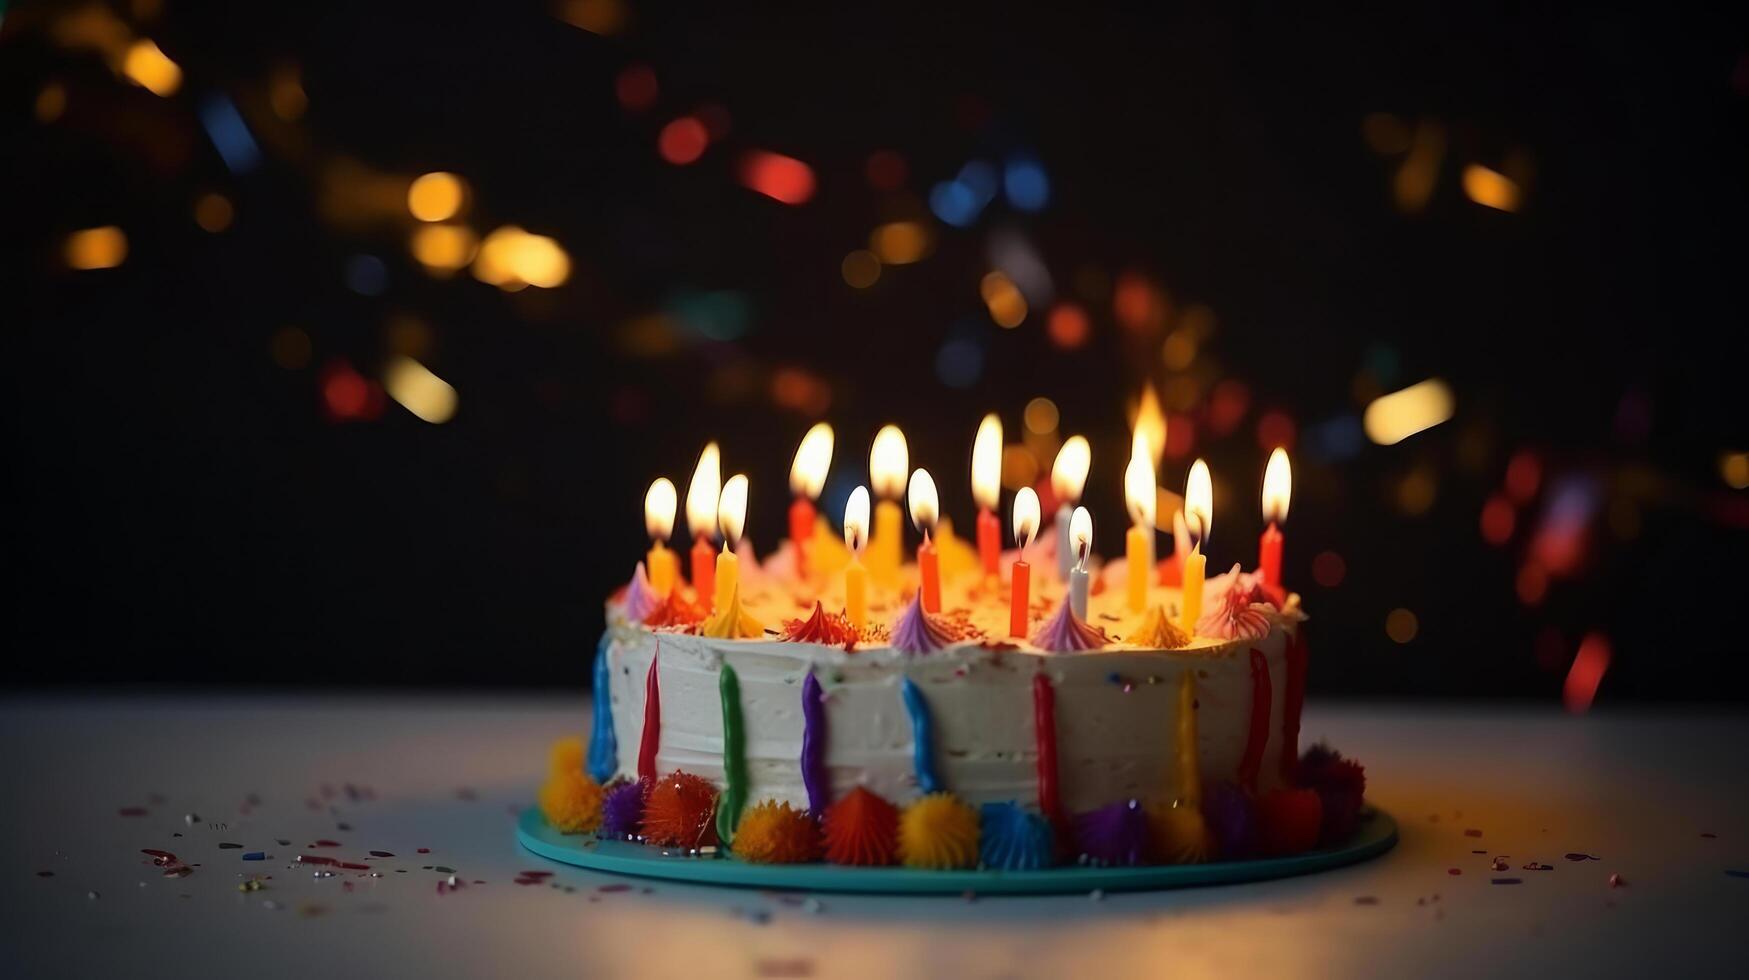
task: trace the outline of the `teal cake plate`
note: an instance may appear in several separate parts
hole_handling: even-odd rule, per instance
[[[648,878],[723,886],[870,894],[1050,894],[1149,890],[1255,881],[1314,873],[1366,860],[1387,852],[1397,842],[1397,824],[1389,814],[1370,806],[1363,814],[1357,833],[1341,846],[1287,857],[1196,864],[1101,868],[1072,865],[1033,871],[965,870],[939,871],[892,867],[865,868],[823,864],[772,865],[747,863],[728,856],[699,857],[665,853],[664,849],[626,841],[602,839],[590,834],[562,834],[548,825],[537,807],[525,807],[518,821],[517,839],[528,851],[556,861],[599,871]]]

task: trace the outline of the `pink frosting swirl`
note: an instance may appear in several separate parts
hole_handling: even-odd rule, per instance
[[[1229,573],[1222,577],[1225,587],[1213,597],[1208,609],[1198,620],[1197,631],[1199,635],[1228,640],[1251,640],[1260,639],[1269,633],[1275,621],[1276,609],[1272,604],[1259,600],[1261,593],[1255,578],[1242,573],[1239,565],[1235,564]]]
[[[894,647],[908,654],[918,654],[938,651],[956,640],[956,634],[942,619],[929,613],[922,608],[920,591],[893,627],[891,642]]]
[[[662,598],[654,592],[648,581],[644,563],[639,562],[630,581],[626,587],[623,601],[624,613],[628,621],[642,623],[661,605]]]
[[[1053,652],[1074,652],[1102,648],[1106,643],[1106,637],[1102,630],[1083,621],[1076,616],[1066,596],[1056,614],[1040,625],[1030,638],[1030,642],[1040,649]]]

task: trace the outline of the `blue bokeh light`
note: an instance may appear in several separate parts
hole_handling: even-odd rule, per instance
[[[1015,208],[1024,211],[1037,211],[1043,209],[1049,201],[1049,180],[1040,162],[1029,158],[1017,158],[1007,161],[1004,173],[1004,188],[1008,199]]]

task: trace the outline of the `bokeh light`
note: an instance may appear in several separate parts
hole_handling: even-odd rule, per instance
[[[445,277],[467,266],[477,255],[479,244],[477,236],[471,228],[454,224],[427,224],[414,229],[410,246],[414,258],[432,274]]]
[[[1521,197],[1520,187],[1506,175],[1477,164],[1470,164],[1463,170],[1462,181],[1466,195],[1474,202],[1498,210],[1510,212],[1518,209]]]
[[[1526,562],[1520,567],[1515,580],[1515,590],[1520,601],[1527,606],[1535,606],[1541,603],[1547,594],[1549,583],[1548,573],[1538,561],[1532,560]]]
[[[1112,299],[1114,312],[1120,325],[1127,330],[1137,333],[1151,333],[1159,331],[1165,326],[1167,315],[1165,298],[1153,283],[1141,274],[1133,271],[1126,271],[1119,276],[1115,284]]]
[[[1055,402],[1043,396],[1030,399],[1023,412],[1023,423],[1028,431],[1037,435],[1050,435],[1057,431],[1060,418],[1059,410]]]
[[[1519,505],[1526,505],[1534,500],[1540,488],[1542,476],[1542,464],[1538,455],[1531,450],[1521,449],[1513,454],[1507,465],[1504,484],[1507,495]]]
[[[1568,711],[1576,714],[1588,711],[1595,698],[1599,686],[1610,664],[1612,656],[1611,644],[1606,636],[1598,631],[1586,635],[1582,641],[1563,685],[1563,702]]]
[[[896,221],[880,225],[871,232],[869,248],[883,263],[890,265],[902,265],[914,263],[924,258],[929,254],[932,244],[929,228],[918,221]]]
[[[268,85],[269,104],[275,115],[285,122],[295,122],[302,118],[308,107],[308,99],[301,80],[301,73],[296,66],[282,65],[275,68],[270,75]]]
[[[1749,453],[1741,452],[1728,452],[1720,455],[1719,466],[1720,475],[1726,485],[1734,489],[1749,489]]]
[[[655,104],[659,95],[659,84],[655,73],[648,65],[636,64],[623,69],[615,78],[615,96],[622,108],[630,112],[639,112],[647,110]]]
[[[1312,561],[1312,573],[1314,581],[1319,585],[1326,588],[1336,588],[1345,580],[1347,570],[1345,559],[1339,554],[1333,551],[1322,551]]]
[[[674,165],[688,165],[700,159],[709,145],[710,135],[704,123],[698,118],[691,116],[683,116],[669,122],[661,130],[658,136],[658,151],[663,160]]]
[[[1029,447],[1019,444],[1012,444],[1004,447],[1002,455],[1002,482],[1004,487],[1010,490],[1017,490],[1022,487],[1033,486],[1040,476],[1041,465],[1039,458]]]
[[[1495,546],[1503,546],[1510,540],[1516,525],[1516,512],[1510,500],[1503,496],[1497,494],[1489,497],[1482,509],[1480,517],[1481,534],[1486,542]]]
[[[560,18],[578,28],[601,36],[614,36],[624,31],[628,18],[624,0],[562,0],[558,8]]]
[[[121,228],[114,226],[105,226],[75,231],[67,238],[64,253],[68,267],[77,270],[94,270],[111,268],[121,265],[126,259],[128,252],[128,240]]]
[[[1392,641],[1398,644],[1407,644],[1414,640],[1419,630],[1418,617],[1411,611],[1404,608],[1395,608],[1388,613],[1385,623],[1385,632]]]
[[[67,107],[67,93],[65,85],[59,82],[50,82],[41,87],[33,104],[33,114],[39,123],[50,124],[61,118]]]
[[[227,230],[234,221],[234,208],[228,198],[216,192],[202,193],[196,200],[193,210],[194,220],[199,227],[210,233],[216,234]]]
[[[162,97],[169,97],[179,89],[182,79],[182,72],[179,66],[173,61],[150,39],[142,38],[129,47],[122,61],[122,72],[130,81]]]
[[[1388,112],[1373,112],[1364,117],[1362,125],[1363,138],[1370,148],[1381,155],[1394,156],[1406,152],[1410,144],[1410,131],[1398,117]]]
[[[344,272],[345,283],[353,292],[366,296],[377,296],[382,294],[387,285],[387,269],[381,259],[376,256],[368,254],[359,254],[348,258]]]
[[[473,273],[478,279],[508,291],[516,291],[526,286],[553,288],[564,283],[570,274],[570,257],[553,238],[530,233],[513,224],[496,229],[481,242],[473,264]]]
[[[782,203],[798,206],[812,198],[815,190],[815,179],[812,169],[800,160],[768,151],[756,150],[747,152],[741,159],[739,170],[740,180],[746,187]]]
[[[1005,329],[1012,329],[1019,326],[1026,318],[1028,311],[1026,300],[1017,286],[1001,271],[992,271],[984,276],[980,284],[980,293],[994,322]]]
[[[1295,447],[1297,436],[1297,426],[1293,418],[1285,412],[1272,409],[1261,414],[1256,427],[1257,441],[1259,448],[1267,451],[1279,447],[1292,451]]]
[[[410,184],[407,195],[408,210],[414,218],[424,222],[442,222],[453,218],[462,208],[465,197],[465,184],[456,174],[442,172],[432,172],[418,177]]]
[[[1089,318],[1083,307],[1073,302],[1061,302],[1052,309],[1047,319],[1047,336],[1051,343],[1064,350],[1073,350],[1084,346],[1090,337],[1091,327]]]
[[[383,384],[387,394],[415,416],[428,423],[439,424],[446,422],[453,417],[458,403],[456,389],[416,360],[405,356],[396,356],[390,360],[385,371]]]
[[[1379,445],[1394,445],[1415,434],[1447,421],[1455,411],[1451,388],[1441,379],[1430,379],[1393,393],[1374,399],[1365,412],[1363,423],[1367,437]]]
[[[1415,466],[1397,484],[1397,502],[1401,511],[1408,516],[1423,516],[1432,508],[1437,495],[1438,480],[1430,466]]]
[[[1049,180],[1041,164],[1036,160],[1022,157],[1009,160],[1004,167],[1003,178],[1004,191],[1010,203],[1017,209],[1023,211],[1039,211],[1047,205],[1050,193]]]
[[[1192,331],[1183,328],[1170,332],[1162,345],[1162,361],[1169,370],[1182,371],[1190,367],[1197,355],[1198,343]]]
[[[875,284],[881,276],[882,262],[874,253],[861,249],[849,252],[841,262],[841,273],[845,282],[854,288],[865,289]]]

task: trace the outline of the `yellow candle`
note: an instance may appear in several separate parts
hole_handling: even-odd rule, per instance
[[[715,561],[715,577],[714,609],[720,612],[729,609],[739,590],[738,559],[733,550],[738,544],[744,529],[748,492],[748,481],[745,475],[737,474],[723,484],[718,506],[718,522],[723,538],[723,546]]]
[[[653,544],[647,555],[647,567],[652,590],[659,595],[666,597],[670,594],[678,576],[678,563],[676,554],[660,542]]]
[[[726,541],[722,550],[716,557],[715,568],[715,599],[713,608],[720,611],[728,608],[731,600],[736,594],[739,588],[738,575],[738,557],[729,550]]]
[[[1133,525],[1126,534],[1127,587],[1127,605],[1130,612],[1140,612],[1146,609],[1149,571],[1152,565],[1151,533]]]
[[[846,615],[852,626],[861,631],[867,625],[867,572],[859,558],[866,540],[866,530],[869,517],[869,495],[866,487],[858,486],[852,492],[846,504],[843,528],[844,540],[851,556],[845,571]]]
[[[1148,453],[1148,443],[1138,428],[1134,442],[1130,448],[1130,463],[1123,470],[1123,499],[1130,512],[1130,531],[1124,537],[1124,562],[1129,568],[1129,612],[1138,613],[1148,608],[1148,573],[1154,570],[1154,507],[1159,494],[1154,485],[1154,460]]]
[[[874,528],[869,544],[869,563],[881,584],[890,588],[897,585],[902,556],[903,512],[895,500],[883,499],[876,505]]]
[[[868,543],[868,566],[876,581],[887,588],[897,588],[902,557],[903,531],[903,512],[898,502],[905,492],[909,469],[908,445],[902,433],[896,426],[886,425],[878,432],[871,447],[869,469],[873,490],[880,499],[875,511],[873,533]]]
[[[1196,625],[1200,616],[1205,576],[1206,558],[1200,551],[1200,546],[1195,546],[1185,559],[1182,575],[1182,610],[1180,626],[1188,636],[1196,637]]]
[[[646,564],[652,590],[663,597],[669,595],[678,578],[677,556],[664,544],[672,532],[677,506],[677,492],[673,483],[666,478],[659,478],[652,483],[647,492],[645,502],[646,529],[652,541]]]

